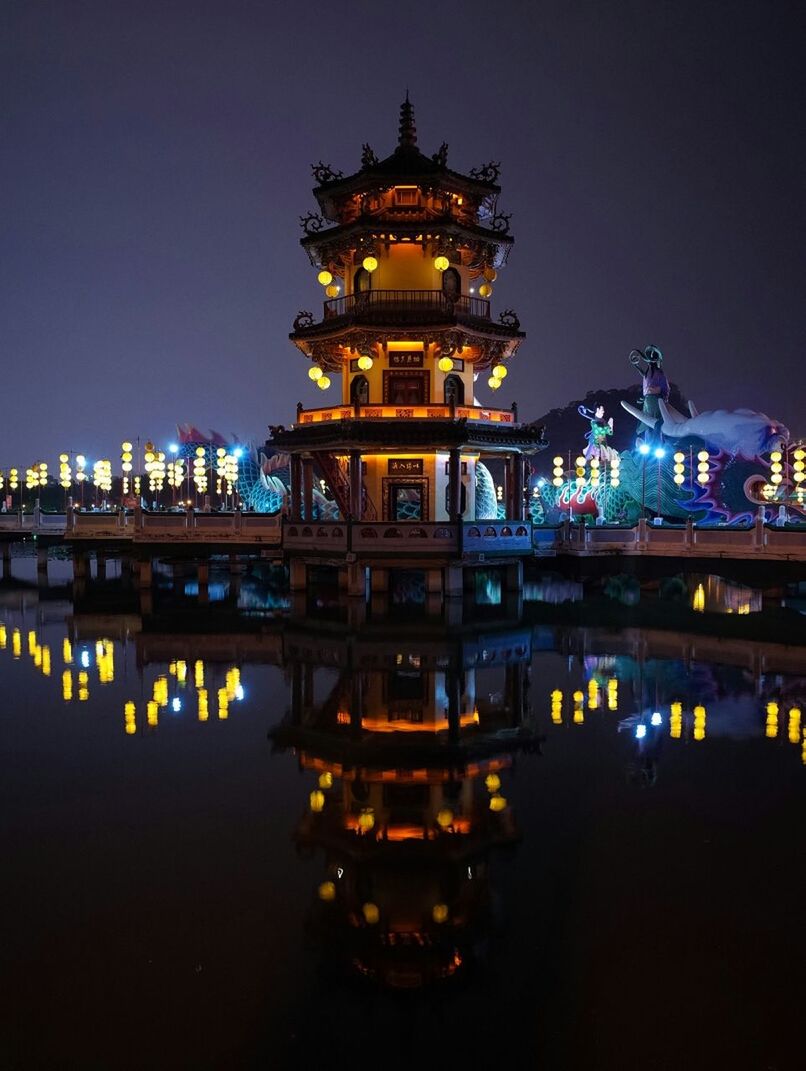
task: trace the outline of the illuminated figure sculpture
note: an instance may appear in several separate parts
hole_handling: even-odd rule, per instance
[[[670,389],[668,381],[662,367],[663,355],[660,349],[653,345],[648,345],[644,350],[634,349],[629,356],[630,363],[638,370],[642,378],[642,408],[641,412],[622,401],[622,405],[638,419],[640,423],[645,425],[650,429],[650,433],[644,432],[648,438],[660,438],[655,429],[662,418],[660,402],[668,402]],[[639,427],[639,431],[643,432],[643,428]]]
[[[598,406],[594,412],[581,404],[578,408],[579,414],[590,422],[590,429],[585,436],[588,444],[583,454],[588,463],[594,457],[602,463],[609,462],[618,455],[616,450],[607,444],[607,438],[613,435],[613,418],[604,421],[604,407]]]

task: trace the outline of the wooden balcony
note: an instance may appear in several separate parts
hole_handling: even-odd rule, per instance
[[[510,409],[494,409],[475,406],[461,406],[451,407],[447,405],[431,404],[418,406],[365,405],[361,406],[341,405],[311,409],[299,409],[297,415],[297,424],[302,425],[336,421],[358,418],[370,420],[385,419],[410,419],[417,420],[440,419],[462,419],[487,424],[516,424],[516,414]]]
[[[433,324],[472,319],[490,320],[490,302],[485,299],[461,295],[454,297],[447,295],[441,290],[369,290],[325,301],[324,306],[324,321],[340,320],[370,324],[402,325],[427,323]]]

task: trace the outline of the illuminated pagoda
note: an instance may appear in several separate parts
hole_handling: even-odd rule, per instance
[[[508,216],[498,211],[498,165],[491,163],[464,175],[448,168],[446,144],[430,157],[418,149],[413,109],[407,98],[401,107],[398,145],[383,161],[365,144],[360,171],[347,177],[321,163],[313,167],[319,211],[303,217],[303,244],[326,295],[321,321],[302,310],[289,337],[311,362],[309,376],[324,390],[333,389],[332,377],[341,376],[341,398],[322,408],[298,408],[294,426],[271,428],[270,446],[290,454],[290,506],[283,544],[291,560],[292,588],[305,587],[306,556],[353,554],[355,595],[380,555],[416,559],[435,576],[428,589],[461,594],[461,574],[445,566],[477,552],[508,557],[512,565],[533,550],[524,501],[527,458],[545,446],[541,428],[520,422],[517,409],[480,404],[473,395],[477,379],[482,392],[496,392],[505,381],[509,364],[524,337],[514,311],[505,310],[494,320],[489,297],[512,244]],[[327,518],[321,510],[320,485],[334,510]],[[491,461],[500,474],[497,485],[484,461]]]
[[[301,852],[322,852],[324,862],[310,917],[328,964],[336,971],[394,988],[417,988],[457,977],[484,955],[492,923],[492,856],[495,851],[520,839],[506,792],[508,773],[516,753],[534,750],[539,742],[530,722],[529,679],[532,650],[530,629],[507,630],[482,636],[406,638],[405,634],[325,636],[311,628],[285,635],[286,668],[291,682],[291,710],[270,736],[276,748],[293,748],[310,781],[309,804],[294,834]],[[323,695],[314,674],[322,667],[333,684]]]

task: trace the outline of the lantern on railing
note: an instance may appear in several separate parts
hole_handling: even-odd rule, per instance
[[[678,451],[673,454],[674,466],[674,471],[673,480],[675,484],[679,486],[683,484],[685,480],[685,466],[684,468],[685,455],[682,451]]]
[[[121,445],[122,494],[127,495],[129,491],[129,486],[130,474],[133,468],[133,444],[129,441],[124,441]]]
[[[610,484],[613,489],[618,488],[620,484],[620,457],[618,454],[614,454],[611,458],[610,463]]]
[[[239,479],[238,464],[239,453],[235,451],[227,455],[225,468],[225,472],[227,483],[227,490],[228,494],[232,494]]]
[[[782,453],[779,451],[773,451],[770,455],[770,482],[776,486],[780,485],[783,479],[782,470]]]
[[[592,487],[598,487],[600,480],[600,460],[596,457],[592,457],[590,460],[590,482]]]
[[[10,468],[9,473],[9,490],[12,492],[18,488],[19,484],[19,474],[17,468]]]
[[[586,474],[586,459],[583,455],[579,455],[575,460],[575,473],[578,485],[580,485],[584,482]]]
[[[69,463],[69,454],[63,453],[59,455],[60,468],[59,471],[59,482],[61,487],[66,490],[69,490],[71,483],[71,469]]]
[[[204,447],[200,446],[196,448],[195,456],[193,460],[193,478],[197,492],[204,493],[207,488],[207,483],[206,464],[205,457],[206,453]]]
[[[46,487],[48,476],[48,466],[46,462],[39,462],[37,466],[37,471],[38,483],[40,487]]]
[[[806,451],[802,448],[796,448],[792,453],[793,461],[792,467],[793,473],[792,478],[796,485],[801,484],[806,478],[806,472],[803,471],[806,467]]]
[[[553,478],[552,482],[555,487],[560,487],[563,483],[563,477],[564,473],[563,464],[563,460],[561,456],[555,456],[553,460]]]
[[[78,454],[75,459],[76,469],[76,479],[79,484],[82,484],[87,478],[87,474],[85,471],[86,463],[86,459],[84,455]]]
[[[227,467],[226,465],[227,453],[224,447],[218,447],[216,450],[216,493],[220,495],[222,494],[224,482],[227,474]]]
[[[0,489],[1,491],[4,487],[5,479],[5,474],[3,470],[0,470]]]

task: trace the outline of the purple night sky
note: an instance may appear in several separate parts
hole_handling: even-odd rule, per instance
[[[416,112],[420,148],[430,155],[446,139],[450,166],[463,171],[493,159],[502,163],[500,209],[511,213],[516,244],[495,288],[494,314],[512,305],[528,334],[496,404],[518,399],[527,420],[594,388],[639,382],[626,361],[631,348],[656,342],[665,352],[667,372],[701,408],[756,406],[803,435],[802,370],[804,271],[803,15],[785,3],[592,2],[320,3],[27,0],[4,5],[0,20],[2,82],[2,256],[0,260],[0,343],[2,347],[0,468],[21,467],[70,449],[117,460],[121,438],[152,437],[166,445],[178,420],[262,442],[267,423],[291,422],[296,402],[323,404],[301,357],[286,337],[299,308],[321,313],[322,291],[299,243],[298,216],[314,208],[310,164],[321,159],[348,174],[358,169],[363,141],[384,157],[395,145],[399,105],[408,87]],[[479,399],[493,399],[481,382]]]

